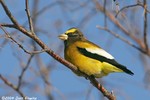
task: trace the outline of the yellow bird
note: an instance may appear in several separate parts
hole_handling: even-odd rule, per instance
[[[64,40],[64,44],[65,48],[64,53],[65,59],[73,64],[82,72],[90,76],[93,76],[97,78],[108,75],[109,73],[116,72],[124,72],[131,75],[135,74],[124,66],[118,63],[114,58],[114,57],[101,48],[95,44],[89,41],[85,38],[80,30],[76,28],[70,28],[63,34],[59,35],[59,38],[62,40]],[[78,74],[77,72],[76,74]]]

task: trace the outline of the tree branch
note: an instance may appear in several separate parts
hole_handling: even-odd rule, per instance
[[[101,30],[104,30],[108,32],[117,38],[118,38],[129,45],[136,49],[145,54],[147,54],[147,52],[146,52],[132,43],[119,35],[116,33],[110,30],[106,27],[102,27],[98,25],[96,27]]]
[[[29,24],[30,30],[32,33],[33,34],[34,34],[35,36],[34,31],[32,20],[29,8],[28,1],[29,0],[26,0],[25,3],[26,9],[25,10],[27,14]]]
[[[46,50],[43,49],[39,51],[29,51],[24,48],[22,44],[19,43],[11,36],[10,35],[2,26],[1,24],[0,27],[2,30],[3,30],[7,37],[8,38],[10,39],[15,43],[25,52],[31,55],[33,54],[37,54],[45,52]],[[15,28],[16,27],[11,25],[11,28]]]
[[[8,8],[3,1],[4,0],[0,0],[0,2],[6,13],[10,20],[17,26],[19,26],[19,24],[11,13]]]
[[[147,5],[147,0],[144,0],[144,32],[143,30],[144,36],[144,42],[146,51],[148,52],[149,49],[147,41],[147,22],[148,24],[147,17],[147,11],[146,13]]]
[[[25,73],[25,72],[29,67],[29,65],[34,55],[32,54],[29,58],[26,65],[22,70],[21,74],[20,74],[17,88],[19,91],[22,83],[22,79]]]
[[[150,12],[147,8],[146,9],[144,5],[139,2],[137,4],[129,5],[124,7],[119,10],[115,16],[116,18],[119,14],[119,13],[125,9],[133,7],[139,6],[143,7],[146,12],[150,13]]]
[[[5,78],[0,74],[0,79],[7,85],[17,92],[21,97],[25,98],[25,95],[14,85]]]
[[[110,100],[116,100],[116,98],[114,94],[112,93],[114,92],[110,92],[106,89],[93,77],[88,76],[89,81],[90,79],[91,85],[92,83],[94,87],[95,86],[99,91],[101,91],[102,94]]]

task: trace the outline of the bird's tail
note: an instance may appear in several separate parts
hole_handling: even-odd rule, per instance
[[[130,70],[128,69],[124,66],[120,64],[115,65],[118,67],[122,70],[124,70],[122,71],[130,75],[134,75],[134,73]]]

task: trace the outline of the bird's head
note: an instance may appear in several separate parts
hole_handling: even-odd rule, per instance
[[[67,41],[71,42],[69,41],[75,41],[83,39],[83,35],[81,31],[77,28],[71,28],[69,29],[64,33],[58,36],[61,40]]]

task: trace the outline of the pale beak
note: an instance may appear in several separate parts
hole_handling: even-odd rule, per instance
[[[64,34],[61,34],[57,37],[59,37],[59,39],[63,40],[67,40],[68,39],[68,35]]]

